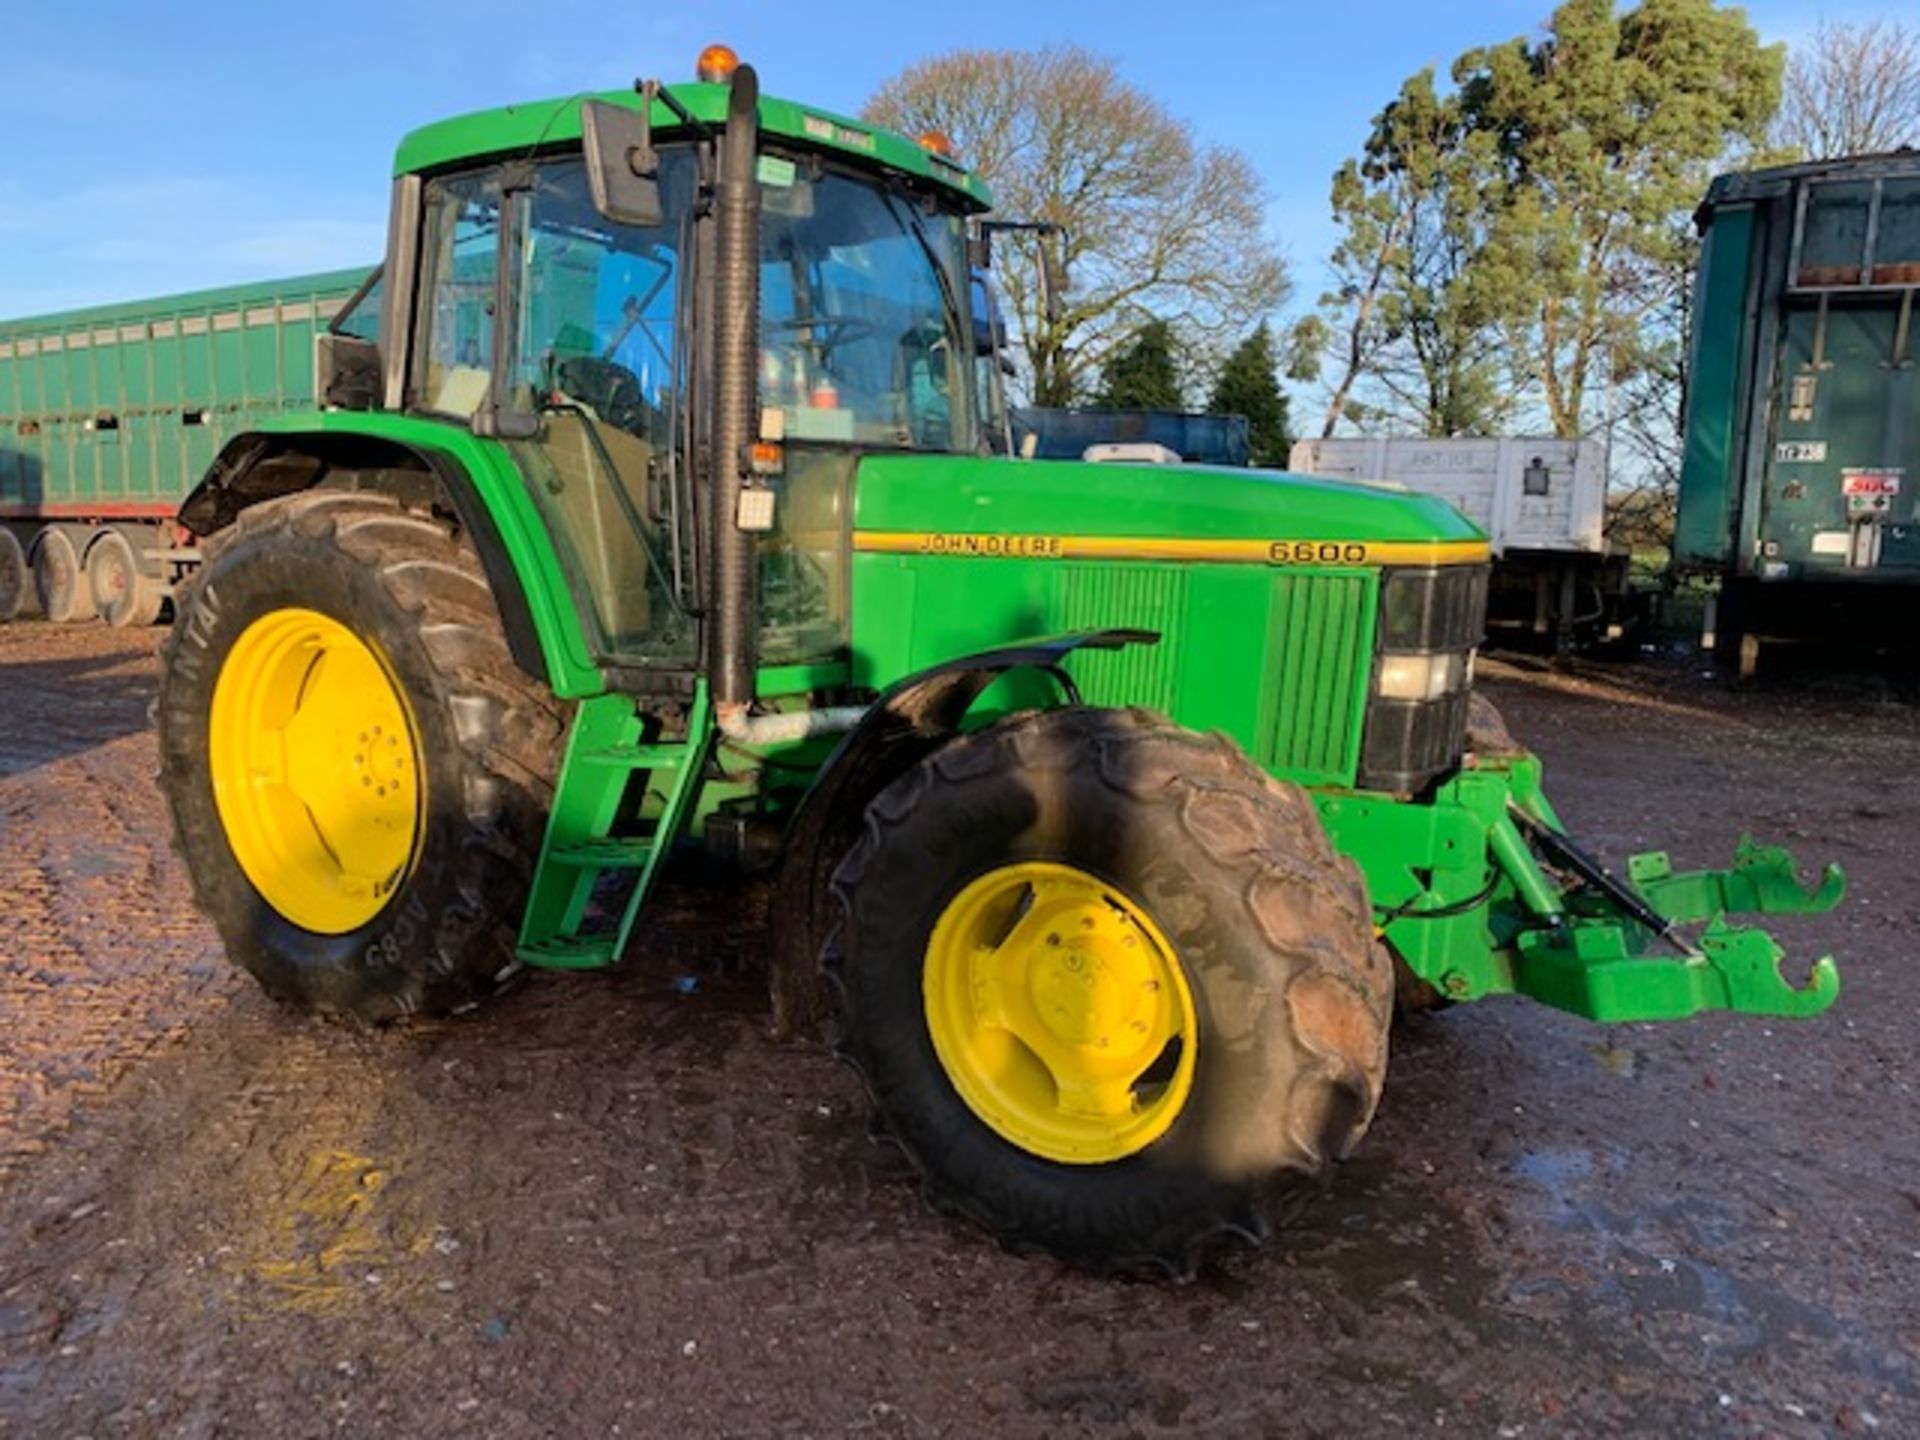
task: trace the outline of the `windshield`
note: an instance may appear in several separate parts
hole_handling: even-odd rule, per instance
[[[946,451],[977,449],[972,389],[972,346],[960,315],[967,284],[965,224],[960,215],[926,210],[918,199],[880,185],[771,155],[762,159],[761,405],[782,411],[787,439]]]

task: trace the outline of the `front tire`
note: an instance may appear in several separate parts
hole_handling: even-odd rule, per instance
[[[846,918],[826,960],[842,999],[842,1051],[863,1074],[886,1126],[923,1173],[931,1197],[1018,1248],[1036,1248],[1076,1263],[1190,1274],[1208,1243],[1226,1233],[1261,1239],[1366,1131],[1384,1078],[1392,982],[1356,868],[1334,855],[1311,801],[1298,787],[1271,780],[1225,739],[1186,733],[1145,712],[1069,709],[1018,717],[950,743],[893,784],[869,808],[865,834],[834,878]]]
[[[549,806],[565,717],[549,694],[514,665],[477,555],[449,523],[368,492],[314,491],[257,504],[208,543],[208,561],[181,590],[156,707],[166,797],[199,904],[220,931],[230,956],[278,1000],[323,1014],[377,1023],[415,1012],[446,1013],[488,996],[513,977],[516,930]]]

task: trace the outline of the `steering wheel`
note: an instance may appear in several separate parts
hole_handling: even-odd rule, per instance
[[[644,438],[648,431],[653,408],[645,398],[639,377],[627,367],[616,362],[589,356],[574,356],[560,361],[556,368],[556,380],[561,391],[586,404],[607,424]]]

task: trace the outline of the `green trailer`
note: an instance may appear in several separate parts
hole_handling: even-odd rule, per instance
[[[35,613],[60,621],[99,617],[117,625],[150,623],[198,554],[172,523],[179,506],[229,439],[278,415],[315,406],[315,341],[369,278],[366,267],[0,322],[0,622]]]
[[[179,594],[156,706],[163,786],[197,898],[236,961],[285,1002],[364,1024],[469,1008],[527,971],[599,969],[645,949],[662,861],[687,843],[772,876],[774,1015],[790,1031],[825,1018],[935,1200],[1011,1243],[1085,1263],[1185,1270],[1219,1236],[1261,1237],[1360,1140],[1380,1098],[1392,1006],[1520,995],[1602,1021],[1672,1019],[1711,1009],[1810,1016],[1838,994],[1830,959],[1789,980],[1773,940],[1729,915],[1827,910],[1841,897],[1837,870],[1804,888],[1785,852],[1742,841],[1731,869],[1684,872],[1651,851],[1614,876],[1568,836],[1532,757],[1470,691],[1488,580],[1488,540],[1446,503],[1388,487],[1249,470],[1047,462],[996,454],[990,338],[970,315],[987,189],[931,135],[917,143],[813,106],[760,96],[752,69],[710,50],[699,82],[516,106],[429,125],[400,143],[377,328],[350,312],[322,351],[333,408],[280,415],[229,441],[179,514],[207,557]]]
[[[1920,285],[1920,155],[1911,151],[1725,175],[1715,180],[1696,218],[1704,240],[1692,321],[1692,360],[1675,549],[1678,572],[1716,576],[1721,586],[1708,631],[1751,674],[1764,638],[1851,640],[1913,648],[1920,607],[1920,331],[1914,312]]]

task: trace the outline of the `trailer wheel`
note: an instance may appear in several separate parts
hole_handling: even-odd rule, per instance
[[[27,618],[39,612],[38,598],[26,552],[17,537],[10,529],[0,526],[0,623]]]
[[[181,590],[157,702],[163,785],[199,905],[220,930],[230,956],[277,999],[325,1014],[376,1023],[414,1012],[445,1013],[491,994],[518,971],[512,948],[550,800],[565,719],[553,698],[514,665],[476,553],[448,524],[369,493],[313,491],[258,504],[209,542],[207,562]]]
[[[96,612],[91,586],[75,545],[65,530],[49,526],[40,532],[34,544],[32,565],[35,589],[41,611],[50,622],[65,623],[93,619]]]
[[[1225,738],[1195,736],[1145,712],[1066,709],[1018,717],[949,744],[894,783],[868,808],[865,834],[834,877],[845,919],[825,959],[841,1003],[842,1052],[863,1075],[887,1129],[921,1170],[931,1197],[1017,1248],[1035,1248],[1079,1264],[1190,1274],[1208,1243],[1225,1235],[1262,1239],[1356,1143],[1369,1124],[1384,1077],[1392,969],[1374,942],[1363,882],[1352,863],[1336,857],[1305,792],[1267,777]]]
[[[115,628],[146,627],[158,618],[164,596],[158,583],[143,572],[132,542],[119,530],[109,530],[98,536],[86,553],[86,573],[99,618]]]

